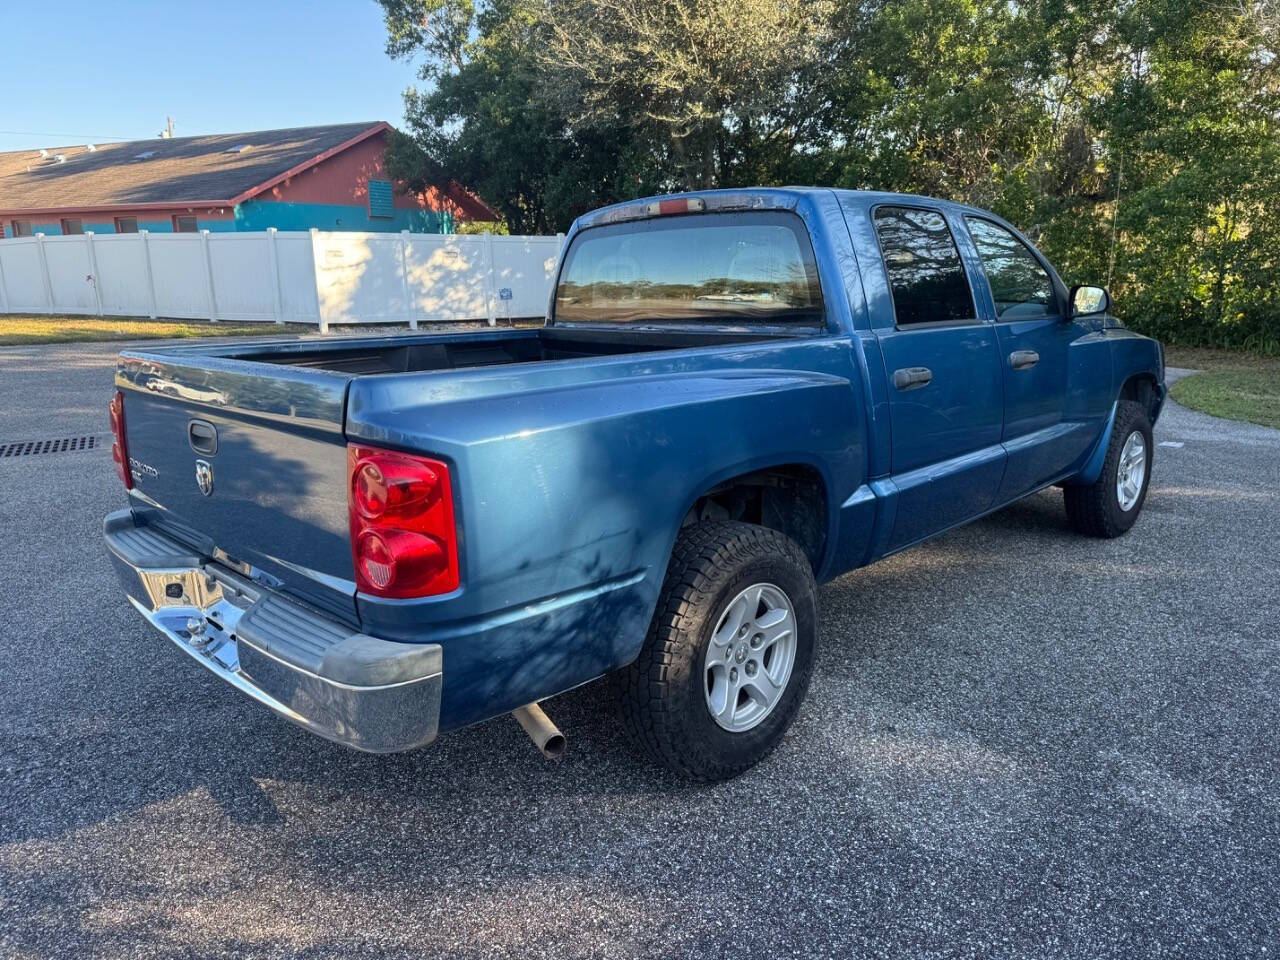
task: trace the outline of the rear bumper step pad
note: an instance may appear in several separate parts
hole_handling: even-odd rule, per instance
[[[109,554],[132,604],[157,629],[207,669],[282,716],[325,738],[367,752],[393,752],[422,746],[436,739],[443,684],[441,646],[395,642],[352,632],[348,627],[195,553],[152,527],[138,526],[128,509],[107,516],[103,530]]]

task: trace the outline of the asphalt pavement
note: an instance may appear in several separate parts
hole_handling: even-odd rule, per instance
[[[124,602],[100,543],[101,516],[125,503],[110,462],[106,418],[114,346],[0,348],[0,442],[96,434],[95,449],[0,460],[0,957],[895,957],[1263,957],[1280,950],[1280,432],[1217,420],[1170,404],[1156,430],[1154,480],[1142,517],[1129,536],[1102,543],[1068,531],[1058,490],[1048,492],[822,588],[821,648],[806,706],[779,750],[762,765],[726,785],[691,788],[651,766],[625,742],[600,683],[545,704],[570,741],[564,761],[547,763],[508,716],[445,736],[428,750],[379,758],[340,749],[275,718],[173,649]]]

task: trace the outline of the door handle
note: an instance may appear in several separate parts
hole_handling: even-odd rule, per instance
[[[1017,370],[1027,369],[1037,364],[1040,358],[1038,353],[1033,350],[1016,350],[1011,353],[1009,357],[1010,364],[1012,369]]]
[[[932,371],[926,367],[910,367],[896,370],[893,375],[893,382],[895,387],[900,390],[909,390],[923,387],[932,381]]]

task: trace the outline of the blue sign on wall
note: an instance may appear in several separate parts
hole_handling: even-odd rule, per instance
[[[513,292],[511,288],[500,288],[499,293],[500,300],[513,300]]]
[[[369,199],[369,213],[371,217],[383,217],[390,218],[394,216],[393,195],[393,187],[391,181],[370,179],[368,183]]]

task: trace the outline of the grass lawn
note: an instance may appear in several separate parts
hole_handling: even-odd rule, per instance
[[[277,325],[273,323],[238,324],[227,322],[185,321],[45,315],[0,315],[0,346],[53,343],[223,336],[267,336],[285,333],[315,333],[314,325]]]
[[[1171,398],[1184,406],[1222,418],[1247,421],[1280,429],[1280,358],[1263,357],[1223,350],[1169,348],[1166,358],[1166,365],[1191,368],[1203,371],[1178,381],[1170,389]]]

